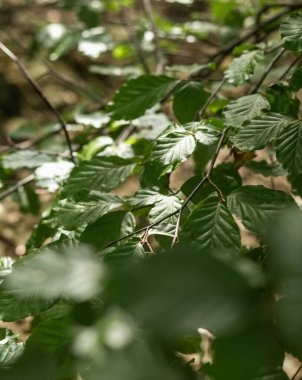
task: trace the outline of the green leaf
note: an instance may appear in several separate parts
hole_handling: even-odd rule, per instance
[[[182,240],[182,235],[184,240],[198,244],[202,249],[206,249],[210,248],[227,250],[231,252],[239,252],[241,245],[241,241],[239,229],[226,205],[215,195],[211,195],[204,201],[195,206],[192,212],[184,223],[180,240]]]
[[[297,12],[287,17],[283,22],[280,27],[280,31],[282,39],[284,43],[285,48],[292,51],[298,52],[302,51],[302,12]]]
[[[10,257],[0,257],[0,284],[2,279],[2,278],[8,274],[10,274],[12,269],[13,261]]]
[[[5,330],[5,336],[2,340],[0,337],[0,368],[11,366],[22,354],[24,350],[24,343],[20,342],[18,342],[17,338],[10,330],[6,329]]]
[[[117,119],[132,120],[144,114],[146,110],[152,107],[167,95],[175,86],[178,82],[177,79],[164,76],[143,75],[131,80],[124,84],[116,94],[113,99],[113,104],[108,107],[108,111],[111,112],[113,118]]]
[[[124,308],[139,324],[144,329],[154,331],[162,337],[179,337],[183,334],[191,334],[201,326],[219,335],[228,334],[239,329],[253,317],[253,304],[255,300],[255,296],[248,284],[247,279],[231,266],[230,262],[226,263],[197,248],[192,248],[187,243],[186,247],[165,254],[152,256],[147,260],[142,260],[112,275],[108,289],[108,295],[109,299]]]
[[[23,319],[29,316],[33,316],[37,315],[44,310],[48,308],[53,304],[53,300],[44,300],[37,296],[32,295],[28,294],[27,290],[23,288],[18,286],[14,289],[7,289],[6,285],[7,283],[6,281],[0,285],[0,320],[9,322]]]
[[[30,296],[48,300],[54,300],[60,297],[70,297],[75,300],[80,301],[85,301],[93,297],[99,291],[100,281],[103,273],[103,269],[96,257],[92,253],[89,249],[82,246],[78,248],[68,249],[60,251],[54,247],[47,250],[20,260],[10,276],[7,277],[7,287],[12,290],[19,289],[23,291],[19,294],[21,298],[25,296],[25,299]]]
[[[278,160],[287,171],[294,174],[298,174],[302,172],[302,123],[300,120],[289,125],[282,131],[278,137],[276,144],[276,152]]]
[[[165,195],[160,194],[158,191],[149,189],[143,189],[138,191],[132,199],[131,198],[129,202],[132,206],[139,207],[150,206],[162,200],[165,196]]]
[[[131,175],[135,166],[132,161],[114,156],[109,157],[95,157],[88,161],[83,162],[73,170],[65,186],[66,191],[71,192],[76,192],[84,189],[102,191],[110,191],[118,186],[123,181]]]
[[[92,112],[94,113],[84,114],[79,114],[75,116],[75,121],[79,124],[81,124],[87,126],[91,126],[95,128],[100,128],[104,126],[109,123],[110,119],[109,115],[103,112]]]
[[[236,85],[240,85],[249,79],[253,75],[254,71],[258,64],[264,57],[263,52],[259,50],[255,50],[251,51],[244,52],[240,57],[234,59],[230,64],[225,72],[225,77],[229,83]]]
[[[238,131],[236,135],[232,139],[237,148],[243,151],[252,150],[257,150],[262,149],[269,143],[275,140],[279,134],[287,124],[290,120],[290,119],[280,114],[271,113],[273,114],[265,114],[257,117],[244,123],[244,125]]]
[[[241,220],[245,227],[256,234],[256,235],[263,236],[268,225],[271,222],[287,207],[288,207],[294,203],[291,197],[287,194],[281,191],[272,190],[261,186],[244,186],[230,193],[227,199],[227,204],[230,211],[236,215]]]
[[[237,188],[241,186],[241,178],[231,162],[225,164],[221,164],[217,166],[212,170],[211,174],[211,178],[214,183],[219,187],[225,197],[230,193]],[[188,197],[202,179],[204,177],[201,175],[192,177],[182,185],[181,189],[182,193]],[[212,185],[207,182],[204,185],[193,198],[192,201],[195,204],[199,203],[205,199],[211,194],[213,193],[213,189]]]
[[[174,114],[178,120],[182,124],[194,121],[198,112],[206,102],[210,94],[203,90],[203,85],[199,82],[185,82],[182,86],[178,88],[174,94],[173,106],[173,110]]]
[[[132,213],[124,211],[113,211],[103,216],[95,222],[87,227],[81,235],[80,240],[85,243],[88,243],[94,246],[98,249],[103,249],[109,244],[118,239],[126,236],[134,231],[135,227],[135,219]]]
[[[39,167],[35,171],[35,177],[37,185],[43,188],[47,188],[51,192],[58,190],[63,181],[67,179],[74,166],[71,162],[60,160],[62,161],[46,163]]]
[[[299,91],[302,87],[302,68],[298,68],[293,74],[290,82],[290,86],[293,91]]]
[[[2,158],[3,167],[7,169],[17,170],[23,168],[35,168],[40,166],[45,163],[53,161],[53,158],[46,154],[31,150],[25,150],[23,151],[18,151],[6,156]]]
[[[162,218],[168,217],[168,218],[152,228],[150,231],[150,233],[173,236],[174,231],[176,226],[177,214],[170,217],[167,216],[175,212],[180,209],[182,204],[180,200],[175,196],[162,196],[162,199],[158,202],[155,205],[151,210],[149,215],[150,219],[150,223],[155,223],[159,222]]]
[[[142,259],[146,257],[146,253],[140,240],[141,239],[134,239],[130,240],[126,240],[121,242],[116,246],[107,248],[101,251],[100,254],[105,263],[112,264],[124,264],[125,261]]]
[[[268,102],[261,94],[257,94],[250,95],[244,96],[236,100],[229,103],[224,112],[225,120],[225,124],[233,127],[238,128],[243,125],[244,121],[250,120],[260,115],[263,110],[269,110],[270,106]]]
[[[63,226],[68,230],[72,230],[85,225],[93,223],[98,219],[109,211],[120,206],[122,201],[117,197],[109,194],[100,194],[97,200],[86,202],[72,202],[65,199],[59,202],[58,206],[54,207],[53,211],[55,212],[53,219],[56,223]]]
[[[180,163],[186,160],[193,152],[196,146],[196,142],[193,135],[184,128],[180,126],[175,126],[175,130],[167,134],[164,134],[158,138],[154,144],[151,155],[151,161],[159,164],[163,166],[167,166],[170,165],[175,166]]]
[[[285,176],[288,174],[278,162],[270,163],[266,161],[252,161],[247,163],[244,166],[256,173],[260,174],[266,177],[270,176],[277,177],[281,176]]]

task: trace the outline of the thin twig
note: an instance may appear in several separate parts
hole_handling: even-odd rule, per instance
[[[191,193],[184,202],[179,210],[175,231],[172,243],[172,246],[174,246],[178,239],[180,225],[180,221],[182,214],[183,210],[187,207],[188,204],[196,194],[204,185],[208,180],[210,184],[214,184],[212,180],[211,181],[210,176],[215,164],[225,139],[225,137],[228,131],[228,128],[225,128],[222,133],[214,154],[210,163],[210,165],[205,176],[197,185]],[[224,198],[220,189],[218,193],[221,199],[225,199]],[[218,188],[216,184],[215,187],[216,192]]]
[[[299,64],[300,61],[302,61],[302,57],[300,54],[288,67],[285,71],[281,76],[279,79],[279,81],[281,81],[285,79],[288,74],[295,66]]]
[[[224,143],[225,137],[229,128],[225,128],[222,132],[220,139],[214,154],[210,163],[209,168],[205,176],[198,184],[184,202],[180,208],[169,214],[157,221],[139,229],[125,236],[115,240],[106,246],[106,248],[114,245],[117,243],[133,236],[149,230],[155,226],[158,225],[167,219],[178,214],[181,216],[183,211],[187,206],[188,204],[204,184],[204,183],[208,181],[217,159],[220,151]],[[175,233],[173,240],[173,242],[177,240],[180,222],[180,217],[178,216],[177,224],[178,228]]]
[[[166,63],[166,59],[161,50],[160,45],[159,33],[156,24],[154,20],[152,7],[151,2],[150,0],[142,0],[142,3],[145,14],[150,24],[154,37],[155,55],[157,60],[157,64],[156,73],[161,75],[163,71]]]
[[[216,63],[219,67],[220,64],[227,55],[232,52],[235,47],[241,44],[246,41],[254,35],[259,31],[265,28],[271,24],[277,21],[281,18],[285,16],[294,10],[302,7],[302,2],[297,4],[293,4],[289,5],[283,10],[260,23],[255,25],[252,27],[242,35],[228,43],[217,52],[211,56],[210,62],[216,61]],[[202,73],[203,69],[194,73],[194,77],[199,78]],[[208,72],[205,74],[208,75]]]
[[[33,181],[35,178],[34,174],[32,174],[24,178],[19,181],[14,185],[5,191],[1,192],[0,195],[0,201],[1,201],[15,192],[20,188],[25,185]]]
[[[226,81],[226,78],[225,78],[220,82],[219,86],[216,89],[207,100],[200,111],[198,115],[200,120],[202,118],[204,113],[207,108],[211,103],[214,98],[215,98],[218,93],[222,88],[224,85]]]
[[[286,51],[286,49],[282,48],[277,55],[273,58],[260,78],[257,82],[251,89],[249,93],[250,94],[256,93],[259,89],[264,81],[275,65],[280,59]]]
[[[123,7],[121,12],[123,18],[123,22],[128,34],[128,36],[135,50],[137,57],[141,64],[145,73],[148,74],[151,72],[149,67],[147,63],[139,41],[137,37],[131,21],[130,18],[129,13],[126,7]]]
[[[302,364],[301,364],[291,379],[291,380],[295,380],[302,368]]]
[[[39,85],[30,75],[22,61],[5,45],[0,41],[0,50],[10,58],[18,67],[26,79],[32,87],[40,97],[48,108],[50,109],[57,119],[63,131],[69,150],[71,159],[74,164],[77,164],[75,159],[71,141],[67,128],[67,126],[65,122],[56,108],[52,104],[49,99],[48,99]]]

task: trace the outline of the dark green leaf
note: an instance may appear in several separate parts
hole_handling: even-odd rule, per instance
[[[272,190],[261,186],[244,186],[231,193],[227,198],[227,204],[231,212],[235,214],[242,222],[246,228],[255,233],[256,235],[263,236],[268,225],[271,222],[287,207],[293,204],[293,201],[289,195],[281,191]]]
[[[287,126],[287,128],[283,129],[278,137],[276,144],[276,152],[278,160],[287,171],[294,174],[298,174],[302,172],[302,121],[298,121]]]
[[[128,235],[134,231],[135,227],[135,219],[132,213],[124,211],[114,211],[106,214],[85,229],[80,238],[81,241],[93,245],[98,249],[103,249],[109,244],[118,239]]]
[[[244,123],[235,136],[234,135],[233,141],[237,148],[244,151],[249,150],[257,150],[262,149],[270,142],[274,141],[280,133],[290,120],[290,119],[280,114],[264,114]]]
[[[280,26],[280,30],[281,36],[283,40],[285,48],[289,50],[298,52],[302,51],[302,12],[298,12],[293,14],[286,18]]]
[[[100,157],[92,158],[91,160],[82,162],[78,167],[74,168],[64,188],[69,192],[76,192],[84,189],[102,191],[110,191],[118,186],[123,181],[131,175],[134,169],[135,165],[129,160],[114,156],[110,157]]]
[[[240,85],[249,79],[253,75],[254,71],[258,64],[263,58],[263,52],[259,50],[255,50],[251,51],[244,52],[240,57],[234,59],[228,67],[225,73],[225,77],[229,83],[236,85]]]
[[[124,85],[120,89],[115,95],[113,99],[113,104],[108,107],[108,111],[111,112],[112,116],[116,119],[132,120],[144,114],[146,110],[152,107],[162,99],[174,88],[178,81],[177,79],[164,76],[143,75],[135,79],[130,80]]]
[[[182,230],[181,241],[183,236],[184,241],[192,242],[198,244],[201,249],[220,249],[229,251],[237,254],[241,246],[241,241],[239,229],[230,212],[224,203],[220,201],[216,195],[212,195],[202,202],[195,206],[192,212],[184,224]]]
[[[238,128],[242,125],[245,121],[250,120],[260,115],[263,110],[267,110],[271,107],[268,102],[261,94],[257,94],[250,95],[244,96],[236,100],[229,103],[224,112],[225,120],[226,125]]]
[[[210,94],[203,90],[203,85],[199,82],[189,82],[183,84],[174,94],[173,106],[173,110],[174,114],[178,120],[182,124],[194,121],[198,112],[206,102]]]

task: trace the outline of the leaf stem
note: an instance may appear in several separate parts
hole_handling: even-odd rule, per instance
[[[251,89],[249,93],[250,94],[256,93],[259,89],[264,81],[275,65],[285,53],[286,51],[285,47],[284,49],[283,47],[279,52],[271,61],[262,75],[258,81]]]
[[[183,211],[187,206],[188,204],[200,189],[206,182],[210,180],[210,176],[216,162],[221,149],[224,143],[225,139],[227,133],[229,128],[225,128],[222,132],[221,136],[215,151],[206,174],[204,178],[200,181],[191,193],[184,202],[180,208],[166,216],[155,222],[130,233],[125,236],[115,240],[106,246],[107,248],[116,244],[117,243],[133,236],[149,230],[155,226],[158,225],[167,219],[173,216],[178,215],[175,232],[172,243],[174,245],[178,238],[179,231],[180,225],[180,221]]]

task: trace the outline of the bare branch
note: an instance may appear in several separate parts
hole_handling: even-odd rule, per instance
[[[0,201],[1,201],[15,192],[20,188],[29,183],[33,181],[35,178],[34,174],[32,174],[24,178],[19,181],[14,185],[10,188],[0,193]]]
[[[156,72],[157,74],[161,74],[163,72],[166,61],[165,57],[162,52],[160,46],[160,42],[158,30],[156,24],[154,20],[152,7],[151,2],[150,0],[142,0],[142,3],[145,14],[150,24],[154,37],[155,53],[157,61],[157,67]]]
[[[258,91],[264,81],[275,65],[280,59],[284,54],[286,51],[286,49],[282,48],[279,52],[271,61],[262,75],[258,81],[251,89],[249,93],[250,94],[252,94]]]
[[[63,131],[69,150],[71,159],[74,164],[77,164],[75,159],[71,141],[67,128],[67,126],[65,122],[56,108],[52,104],[43,91],[39,85],[30,75],[22,61],[5,45],[0,41],[0,50],[10,58],[18,67],[26,79],[32,87],[40,97],[48,108],[52,111],[59,123]]]

